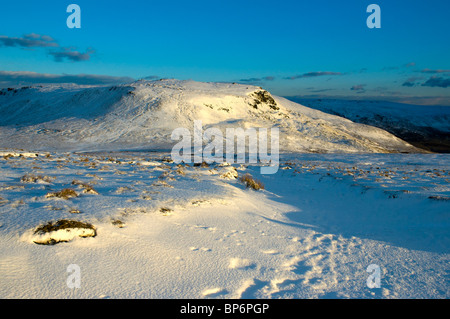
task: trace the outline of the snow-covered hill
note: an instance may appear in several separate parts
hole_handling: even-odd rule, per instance
[[[193,120],[201,120],[204,128],[216,127],[224,131],[228,127],[255,128],[279,127],[280,131],[280,150],[299,152],[347,152],[351,153],[366,152],[372,153],[405,152],[419,152],[421,151],[382,129],[361,124],[300,105],[280,97],[273,96],[259,87],[227,83],[205,83],[173,80],[145,81],[141,80],[130,84],[110,87],[44,86],[15,89],[3,89],[0,93],[0,147],[40,150],[96,150],[169,149],[176,143],[169,138],[174,128],[183,127],[193,130]]]
[[[381,128],[418,147],[435,152],[450,153],[450,107],[446,106],[422,105],[412,105],[381,101],[347,100],[325,99],[304,99],[300,97],[289,97],[290,100],[327,113],[347,118],[352,121]]]

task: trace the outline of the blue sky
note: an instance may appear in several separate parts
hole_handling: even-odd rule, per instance
[[[319,97],[375,98],[429,104],[450,104],[450,2],[439,0],[404,0],[284,1],[216,0],[202,1],[103,1],[95,0],[47,1],[3,1],[0,13],[0,85],[5,86],[15,82],[26,83],[27,72],[35,72],[33,81],[51,73],[58,82],[58,75],[72,75],[79,80],[86,74],[98,76],[103,81],[129,78],[157,77],[211,81],[239,82],[260,85],[278,95],[297,95]],[[81,29],[70,29],[66,26],[67,6],[73,2],[81,7]],[[381,7],[381,29],[368,29],[366,7],[373,2]]]

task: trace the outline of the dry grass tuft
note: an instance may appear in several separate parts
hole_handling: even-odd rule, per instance
[[[166,207],[162,207],[161,209],[160,207],[160,212],[165,216],[169,215],[174,211],[171,209]]]
[[[67,200],[71,198],[78,197],[78,195],[75,190],[71,189],[72,188],[67,188],[60,191],[46,194],[46,197],[49,198],[55,197],[65,199]]]
[[[27,175],[22,176],[20,180],[21,182],[26,183],[39,183],[37,182],[51,183],[55,178],[47,176],[37,175],[25,174]]]
[[[255,190],[265,189],[264,188],[264,186],[262,182],[253,178],[250,174],[247,173],[239,178],[240,181],[245,184],[247,188],[251,188]]]
[[[90,184],[82,182],[77,180],[73,180],[72,183],[72,185],[76,185],[82,188],[83,189],[83,193],[92,194],[98,195],[98,193]]]
[[[92,224],[80,222],[81,221],[67,220],[63,219],[56,222],[55,223],[49,222],[36,228],[34,233],[46,233],[63,229],[74,228],[84,228],[91,229],[95,230],[95,228]]]
[[[111,222],[111,224],[115,226],[116,227],[121,228],[125,227],[125,223],[122,221],[118,219],[112,219]]]
[[[207,162],[203,161],[202,163],[194,163],[193,166],[196,167],[206,168],[210,166]]]

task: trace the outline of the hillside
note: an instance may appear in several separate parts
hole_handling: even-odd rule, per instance
[[[343,117],[355,122],[373,126],[381,128],[397,136],[415,146],[429,151],[441,153],[450,153],[450,107],[446,106],[422,105],[412,105],[381,101],[340,100],[330,99],[304,99],[300,97],[289,97],[290,100],[327,113]]]
[[[170,149],[175,143],[170,137],[173,130],[179,126],[193,131],[193,120],[201,120],[204,128],[216,127],[224,131],[228,127],[257,128],[279,127],[280,131],[280,150],[288,152],[345,153],[360,153],[421,152],[414,147],[382,129],[355,123],[349,120],[306,107],[277,96],[273,96],[259,87],[227,83],[206,83],[172,80],[148,81],[141,80],[130,84],[110,87],[68,86],[42,86],[17,89],[3,89],[0,93],[0,147],[40,150],[91,150]]]

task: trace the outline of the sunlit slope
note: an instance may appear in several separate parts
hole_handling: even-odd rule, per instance
[[[278,127],[280,131],[280,151],[332,153],[333,152],[354,153],[421,152],[414,147],[384,130],[361,124],[336,116],[330,115],[272,95],[259,87],[228,83],[207,83],[174,80],[142,81],[111,87],[46,86],[16,89],[3,89],[0,93],[0,147],[48,150],[114,150],[137,149],[170,149],[176,141],[171,140],[171,133],[175,128],[184,127],[192,131],[194,120],[201,120],[204,128],[217,127],[225,133],[225,129],[230,127],[255,128],[267,128]]]

